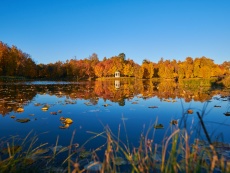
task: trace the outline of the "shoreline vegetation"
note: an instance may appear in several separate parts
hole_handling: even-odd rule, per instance
[[[221,82],[225,87],[230,87],[230,61],[226,62],[226,61],[221,64],[215,64],[213,60],[204,56],[193,59],[192,57],[187,57],[184,61],[170,60],[164,60],[162,57],[157,63],[147,59],[143,60],[141,65],[137,64],[130,58],[126,58],[126,55],[123,53],[109,58],[105,57],[100,61],[96,53],[94,53],[89,57],[82,59],[73,58],[64,62],[58,61],[54,63],[44,64],[36,64],[29,54],[23,52],[15,46],[10,47],[6,44],[0,41],[0,81],[15,80],[59,80],[72,81],[109,79],[114,77],[115,72],[119,72],[121,77],[132,77],[136,79],[153,79],[157,78],[165,80],[166,79],[172,79],[176,81],[184,79],[208,79],[217,78],[219,83]]]

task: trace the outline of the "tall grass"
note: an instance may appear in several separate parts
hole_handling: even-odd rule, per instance
[[[18,140],[17,137],[12,137],[8,140],[1,140],[1,148],[0,168],[0,172],[66,172],[70,173],[85,172],[109,172],[113,173],[118,172],[135,172],[139,173],[146,172],[162,172],[166,173],[179,172],[184,172],[188,173],[195,172],[213,172],[217,170],[220,172],[230,172],[230,161],[224,156],[218,153],[217,147],[219,147],[220,143],[212,142],[207,132],[201,116],[199,112],[197,114],[207,139],[205,142],[198,139],[191,141],[190,136],[185,128],[181,128],[177,125],[172,125],[168,130],[170,131],[170,135],[164,137],[163,143],[155,143],[154,140],[155,131],[154,127],[157,123],[157,121],[149,125],[149,127],[141,133],[138,146],[130,147],[128,136],[127,134],[125,142],[120,139],[121,129],[119,124],[117,136],[108,126],[104,126],[104,130],[100,133],[92,132],[87,132],[93,135],[86,142],[79,146],[73,143],[76,131],[73,131],[69,146],[63,147],[58,149],[59,137],[57,137],[56,143],[52,150],[53,152],[47,151],[44,149],[48,148],[47,143],[38,144],[38,134],[31,137],[32,131],[23,139]],[[81,153],[86,151],[84,146],[97,138],[102,138],[105,142],[105,143],[89,151],[89,154],[84,155]],[[65,153],[65,159],[62,160],[61,165],[64,169],[60,170],[54,169],[57,165],[56,161],[61,153]],[[103,157],[98,156],[98,152],[103,152]],[[124,121],[123,122],[124,129],[126,134],[126,127]],[[45,167],[40,166],[45,164]]]

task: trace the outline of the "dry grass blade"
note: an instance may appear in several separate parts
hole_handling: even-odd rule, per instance
[[[176,134],[180,132],[180,129],[175,130],[171,135],[170,135],[166,141],[165,146],[163,148],[162,154],[162,158],[161,171],[164,172],[164,166],[165,160],[166,152],[168,145],[169,142],[172,137],[176,135]]]

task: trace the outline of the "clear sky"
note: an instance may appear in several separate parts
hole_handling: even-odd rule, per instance
[[[225,61],[230,61],[230,0],[0,0],[0,40],[10,46],[15,45],[24,52],[28,53],[36,63],[53,63],[59,60],[64,62],[68,59],[74,58],[81,59],[89,57],[92,53],[96,53],[101,61],[105,57],[109,58],[120,53],[126,53],[126,58],[130,58],[141,65],[143,59],[148,59],[154,62],[158,62],[160,58],[182,60],[189,56],[193,58],[204,56],[213,59],[215,63],[219,64]]]

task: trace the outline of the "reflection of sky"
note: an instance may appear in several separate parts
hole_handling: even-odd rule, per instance
[[[207,129],[210,135],[212,135],[212,140],[222,134],[224,142],[230,142],[228,135],[228,130],[230,125],[229,118],[222,113],[226,112],[229,107],[229,102],[226,101],[214,100],[204,103],[194,101],[187,103],[179,99],[175,103],[162,101],[156,97],[145,99],[135,97],[131,100],[125,100],[125,106],[121,106],[117,103],[109,101],[104,101],[103,99],[99,99],[97,105],[86,106],[84,103],[90,100],[77,99],[75,104],[66,104],[69,99],[65,97],[59,98],[55,96],[45,95],[40,95],[38,94],[30,104],[24,107],[25,111],[21,113],[12,112],[8,115],[4,117],[0,117],[0,129],[2,132],[0,137],[14,135],[26,136],[32,129],[35,134],[46,132],[49,133],[41,135],[39,139],[50,144],[54,144],[58,135],[59,135],[60,144],[65,145],[69,144],[73,130],[76,129],[75,142],[84,143],[90,136],[94,136],[85,132],[88,131],[99,133],[103,131],[104,127],[108,125],[114,134],[117,135],[119,124],[120,126],[120,137],[124,143],[126,140],[126,133],[128,137],[130,144],[137,146],[142,132],[146,133],[150,125],[156,123],[160,123],[164,125],[164,129],[157,129],[154,135],[154,141],[160,143],[164,136],[169,134],[171,130],[170,125],[170,120],[177,119],[182,122],[181,118],[184,112],[189,109],[193,109],[195,113],[187,115],[187,126],[189,131],[193,131],[193,135],[200,128],[196,111],[202,112],[205,105],[208,105],[205,111],[206,113],[203,118]],[[61,116],[71,118],[74,122],[69,129],[59,129]],[[29,118],[32,120],[27,123],[19,123],[9,117],[14,114],[18,118]],[[49,110],[45,112],[41,110],[41,106],[34,106],[34,103],[49,104],[50,106]],[[51,115],[50,112],[58,111],[62,109],[62,113],[58,113],[57,115]],[[92,144],[99,145],[99,140],[91,141]],[[152,129],[149,134],[149,139],[154,134]],[[158,106],[157,109],[147,108],[150,106]],[[221,108],[215,108],[214,105],[221,105]],[[204,137],[203,129],[201,129],[200,134]],[[106,103],[111,105],[105,107],[102,105]],[[131,104],[135,101],[138,104]],[[34,113],[34,116],[29,115]]]

